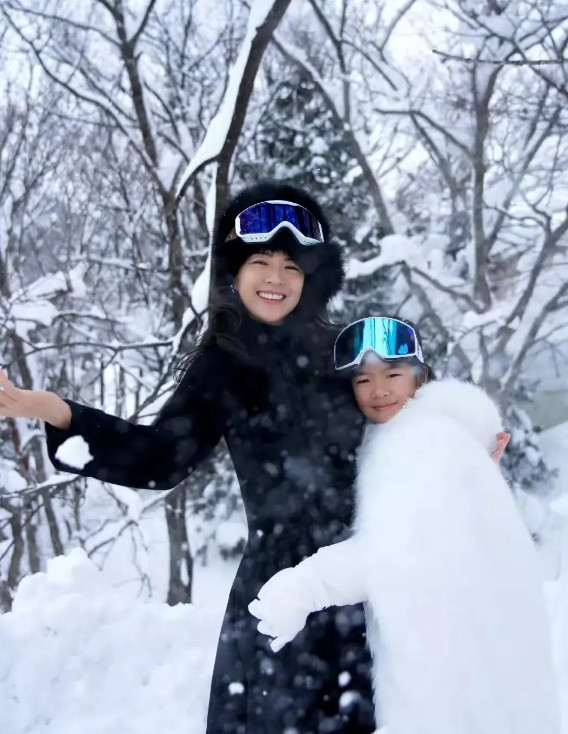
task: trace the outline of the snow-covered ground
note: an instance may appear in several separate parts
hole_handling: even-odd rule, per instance
[[[193,605],[170,607],[164,604],[138,601],[123,591],[114,589],[81,550],[75,550],[69,556],[57,558],[50,562],[47,573],[27,577],[20,585],[12,613],[0,616],[0,730],[6,734],[42,733],[57,734],[154,734],[165,731],[182,734],[202,731],[208,685],[220,617],[219,605],[210,608]]]
[[[550,519],[548,524],[550,540],[548,544],[548,579],[545,585],[546,596],[549,604],[553,643],[563,724],[563,734],[568,734],[568,449],[568,422],[545,431],[542,435],[541,445],[545,455],[559,472],[555,482],[559,497],[551,503]]]
[[[80,549],[50,562],[47,572],[25,578],[19,587],[12,613],[0,615],[0,733],[5,734],[198,734],[204,733],[209,684],[224,606],[237,564],[212,558],[207,566],[196,565],[195,604],[173,607],[137,596],[137,586],[126,582],[135,573],[124,565],[128,551],[126,545],[122,561],[117,553],[101,572]],[[550,557],[543,567],[546,572],[545,588],[550,610],[561,700],[564,714],[564,734],[568,734],[568,566],[563,568],[564,545],[568,549],[568,424],[549,430],[543,436],[543,449],[559,469],[559,489],[565,488],[567,498],[557,501],[553,513],[531,510],[534,522],[553,529],[542,547]],[[147,521],[153,524],[148,533],[158,562],[151,564],[153,590],[165,589],[163,574],[167,562],[161,517],[158,513]]]
[[[78,548],[68,555],[51,561],[46,572],[27,577],[21,582],[11,613],[0,616],[0,733],[5,734],[183,734],[200,734],[204,731],[209,686],[215,651],[226,597],[235,571],[234,564],[219,563],[213,572],[196,580],[208,602],[169,607],[165,604],[135,598],[128,587],[115,587]]]

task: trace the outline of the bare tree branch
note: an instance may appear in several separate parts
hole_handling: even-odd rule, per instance
[[[479,64],[497,66],[501,67],[504,66],[524,66],[559,65],[563,63],[561,59],[509,59],[505,60],[497,59],[486,59],[456,55],[434,49],[431,52],[445,60],[452,60],[475,65]]]
[[[325,84],[316,71],[302,56],[298,51],[292,49],[280,39],[274,37],[274,45],[289,62],[297,66],[310,77],[328,106],[334,117],[337,124],[341,128],[348,147],[360,166],[374,202],[381,226],[384,234],[394,234],[394,229],[380,185],[365,153],[362,148],[352,127],[343,120],[333,100],[330,96]]]

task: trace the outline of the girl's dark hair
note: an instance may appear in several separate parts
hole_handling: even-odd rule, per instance
[[[408,359],[399,358],[395,360],[383,360],[388,364],[395,366],[398,364],[408,364],[415,368],[418,386],[436,380],[435,374],[430,365],[419,361],[416,357],[413,357]]]
[[[212,246],[212,283],[210,297],[208,326],[193,349],[182,358],[176,368],[176,379],[181,379],[199,355],[214,343],[245,361],[251,358],[240,333],[244,324],[250,317],[233,285],[234,279],[243,263],[255,252],[280,250],[286,252],[304,272],[304,285],[299,304],[285,320],[289,327],[308,332],[322,327],[333,328],[327,320],[326,306],[328,302],[341,288],[344,276],[343,260],[339,245],[331,239],[329,224],[318,202],[304,190],[274,181],[263,181],[239,192],[230,202],[216,223]],[[283,228],[269,241],[260,245],[248,245],[238,238],[225,241],[234,226],[237,215],[253,204],[273,199],[290,201],[304,207],[316,216],[322,227],[325,242],[309,246],[301,245],[289,230]]]

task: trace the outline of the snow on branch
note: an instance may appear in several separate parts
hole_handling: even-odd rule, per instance
[[[274,27],[279,21],[291,0],[255,0],[251,6],[246,33],[237,57],[229,73],[229,79],[222,101],[216,114],[211,121],[204,138],[188,165],[181,178],[178,189],[177,200],[182,197],[193,176],[212,161],[218,159],[227,145],[234,147],[229,135],[240,107],[246,108],[252,89],[250,78],[255,76],[259,63],[259,45],[262,52]]]
[[[515,59],[486,59],[452,54],[434,49],[432,51],[435,55],[439,56],[444,60],[452,60],[472,64],[479,64],[503,66],[530,66],[559,65],[565,63],[560,59],[531,59],[527,58]]]
[[[52,299],[62,292],[72,292],[76,295],[85,293],[86,289],[83,279],[86,269],[85,264],[81,263],[68,272],[60,271],[39,278],[25,287],[15,292],[5,305],[6,309],[6,316],[14,319],[16,332],[24,339],[28,339],[28,332],[39,324],[46,326],[50,325],[59,313],[57,307],[48,299]]]
[[[274,41],[276,47],[285,58],[308,74],[318,89],[344,134],[345,141],[358,163],[368,184],[384,232],[390,235],[394,234],[394,226],[388,211],[385,198],[374,167],[371,162],[363,141],[361,137],[351,124],[347,116],[349,107],[344,101],[349,98],[349,90],[343,90],[343,95],[335,95],[328,84],[320,76],[301,50],[293,47],[277,36]]]

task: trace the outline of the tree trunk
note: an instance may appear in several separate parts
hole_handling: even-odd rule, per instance
[[[185,516],[186,504],[186,493],[185,486],[180,486],[166,499],[166,518],[169,538],[170,558],[170,570],[167,603],[172,606],[179,603],[188,603],[192,601],[193,569],[193,560],[190,549]]]

